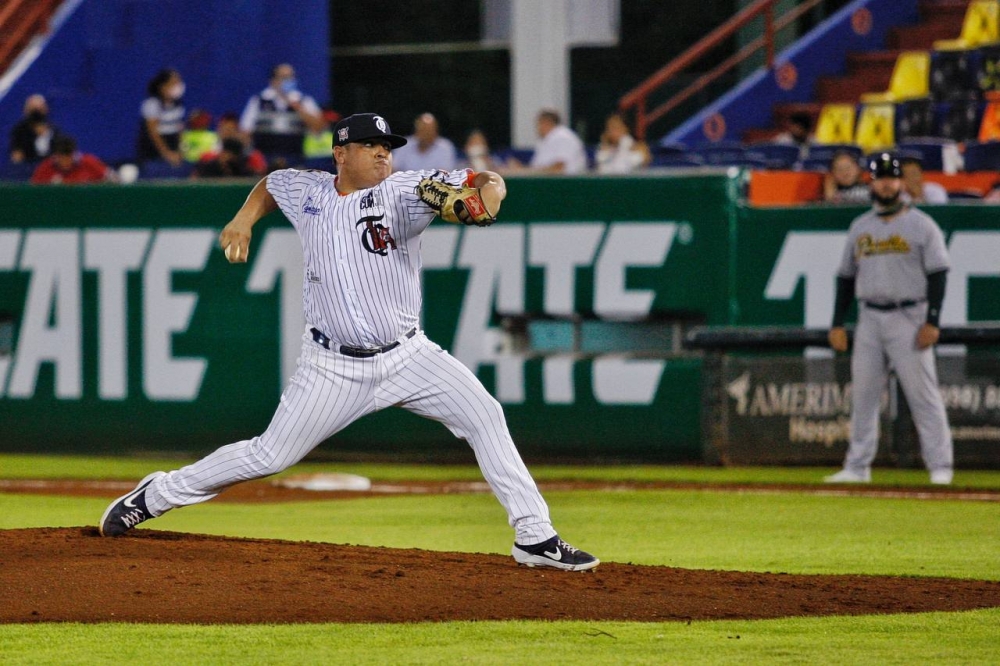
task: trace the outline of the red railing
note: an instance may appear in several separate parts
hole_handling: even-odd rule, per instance
[[[774,5],[779,0],[758,0],[739,12],[621,98],[619,108],[623,113],[634,112],[635,133],[638,138],[644,139],[649,126],[754,54],[763,47],[766,54],[766,68],[773,68],[775,35],[824,0],[806,0],[775,20]],[[651,111],[647,110],[648,99],[650,95],[671,81],[682,72],[751,22],[763,16],[764,21],[764,34],[748,44]]]
[[[60,0],[8,0],[0,10],[0,72],[5,71],[9,64],[28,43],[35,34],[48,31],[48,21],[60,3]]]

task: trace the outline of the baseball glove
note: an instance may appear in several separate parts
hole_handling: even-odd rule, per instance
[[[452,186],[442,181],[428,177],[421,180],[414,190],[420,199],[434,210],[443,220],[467,225],[488,226],[496,222],[496,217],[487,210],[479,189],[466,186],[460,188]]]

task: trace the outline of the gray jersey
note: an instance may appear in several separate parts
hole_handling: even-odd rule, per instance
[[[854,220],[850,227],[839,272],[840,277],[855,278],[855,292],[859,300],[877,303],[892,303],[909,300],[919,301],[926,298],[927,274],[948,269],[949,261],[942,231],[930,216],[916,208],[906,207],[903,211],[887,221],[877,215],[874,209],[863,214]]]
[[[273,172],[267,178],[267,188],[298,233],[302,244],[304,261],[303,306],[306,321],[338,343],[361,348],[377,347],[390,343],[418,324],[421,305],[421,266],[420,235],[435,217],[434,211],[417,197],[414,186],[430,172],[397,172],[372,188],[341,196],[334,187],[335,175],[322,171],[286,169]],[[445,180],[453,185],[462,185],[470,175],[468,170],[458,170],[447,173]]]

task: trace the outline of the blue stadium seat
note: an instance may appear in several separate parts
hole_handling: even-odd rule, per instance
[[[964,155],[965,171],[969,172],[980,171],[996,171],[1000,170],[1000,141],[981,142],[973,141],[966,143]]]
[[[790,169],[800,158],[800,149],[797,145],[778,143],[761,143],[749,146],[745,152],[748,157],[764,161],[769,169]]]
[[[165,161],[159,160],[150,160],[141,164],[139,168],[139,178],[148,180],[151,179],[181,179],[189,177],[194,170],[195,165],[185,162],[179,166],[175,167]]]
[[[862,152],[861,148],[854,144],[815,144],[810,146],[807,156],[805,161],[824,161],[828,165],[834,154],[841,151],[846,151],[851,153],[860,159]]]
[[[698,156],[684,153],[654,154],[650,166],[652,168],[658,167],[663,168],[679,168],[700,167],[705,165],[705,161]]]
[[[513,158],[526,165],[530,163],[534,153],[533,149],[526,149],[507,148],[497,151],[503,162],[504,162],[513,157]]]
[[[37,165],[36,163],[23,163],[7,163],[0,167],[0,180],[9,181],[29,181]]]
[[[898,142],[897,147],[901,153],[915,153],[920,160],[924,171],[944,171],[944,152],[947,147],[956,145],[954,141],[932,137],[919,138]]]
[[[932,135],[960,142],[975,140],[978,135],[984,103],[977,99],[968,99],[935,104],[935,130]]]
[[[323,157],[309,158],[304,158],[298,168],[307,169],[313,169],[331,172],[333,171],[333,163],[332,158],[328,156]]]

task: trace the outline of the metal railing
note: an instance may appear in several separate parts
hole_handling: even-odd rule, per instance
[[[0,72],[4,71],[10,63],[29,42],[34,34],[48,30],[48,21],[59,4],[61,0],[8,0],[0,10]]]
[[[635,136],[644,140],[649,126],[763,48],[765,52],[765,67],[773,68],[775,52],[775,35],[822,2],[824,0],[807,0],[775,19],[774,7],[778,0],[758,0],[743,9],[622,97],[618,108],[625,113],[634,112]],[[748,44],[658,106],[651,110],[647,108],[650,95],[672,81],[681,73],[750,23],[763,16],[764,21],[764,34]]]

